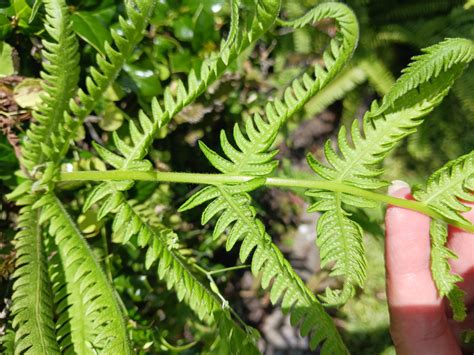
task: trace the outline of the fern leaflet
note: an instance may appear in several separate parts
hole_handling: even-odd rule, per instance
[[[126,61],[134,51],[136,46],[143,39],[144,31],[147,26],[155,8],[156,0],[125,0],[127,19],[119,17],[120,30],[112,30],[111,33],[116,49],[115,49],[108,43],[105,44],[105,55],[98,53],[96,57],[98,68],[92,67],[90,76],[86,77],[86,83],[87,93],[80,88],[77,94],[78,103],[72,99],[69,103],[69,112],[65,109],[64,118],[65,122],[60,128],[58,137],[56,138],[55,147],[49,150],[49,155],[54,156],[54,160],[58,161],[66,155],[70,144],[75,135],[78,128],[82,125],[84,120],[95,107],[99,99],[107,89],[116,79]]]
[[[13,288],[12,305],[13,326],[16,330],[15,335],[15,354],[29,353],[40,354],[59,354],[59,347],[56,341],[55,324],[53,318],[52,288],[48,275],[47,263],[43,243],[42,229],[38,222],[38,211],[33,210],[29,203],[21,208],[18,224],[20,230],[15,237],[16,243],[16,270],[14,274],[15,282]],[[30,203],[34,199],[30,197]]]
[[[44,48],[42,54],[47,61],[42,64],[45,70],[41,74],[43,80],[42,85],[44,92],[41,98],[40,106],[34,114],[37,123],[32,124],[27,133],[28,138],[22,150],[24,159],[23,164],[30,170],[37,165],[43,163],[45,159],[44,151],[55,138],[50,133],[57,130],[64,120],[63,115],[68,106],[69,101],[74,95],[79,77],[79,61],[77,40],[73,31],[67,6],[64,0],[45,0],[46,16],[46,22],[45,26],[47,33],[51,36],[52,41],[42,40]]]
[[[61,202],[51,193],[47,193],[38,200],[33,207],[41,210],[40,223],[49,222],[48,232],[55,238],[55,243],[58,249],[62,272],[64,279],[62,284],[57,277],[53,286],[59,317],[58,334],[61,338],[60,343],[61,351],[71,351],[82,354],[92,354],[96,351],[125,354],[131,353],[122,312],[117,302],[115,293],[88,245]]]
[[[470,210],[457,199],[474,202],[474,195],[470,192],[474,190],[474,151],[471,152],[448,163],[430,176],[425,187],[418,188],[414,193],[414,197],[418,200],[428,205],[433,209],[450,219],[461,222],[466,221],[459,213]]]
[[[453,311],[453,318],[457,321],[461,321],[465,319],[466,315],[466,307],[464,303],[464,292],[455,284],[458,282],[463,280],[460,276],[452,273],[448,260],[450,258],[455,258],[456,256],[450,249],[445,246],[448,233],[446,224],[437,220],[433,220],[430,225],[431,245],[431,269],[434,282],[441,297],[447,297]]]
[[[414,193],[414,197],[418,200],[425,203],[442,215],[454,221],[467,221],[459,213],[470,210],[459,199],[474,202],[473,190],[474,192],[474,151],[448,163],[429,177],[426,187],[418,188]],[[432,275],[441,297],[446,296],[449,300],[456,320],[461,321],[466,317],[466,309],[463,301],[464,293],[455,283],[462,281],[461,277],[451,273],[448,259],[457,257],[454,253],[445,246],[447,239],[447,227],[444,222],[433,220],[431,224],[430,232],[431,236],[431,265]]]

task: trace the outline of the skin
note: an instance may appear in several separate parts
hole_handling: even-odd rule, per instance
[[[449,308],[444,300],[439,298],[430,271],[430,260],[429,217],[416,212],[393,206],[388,206],[385,222],[386,226],[386,243],[385,248],[387,288],[387,295],[391,321],[390,330],[398,355],[418,355],[422,354],[439,355],[457,355],[463,353],[458,339],[462,330],[474,327],[474,316],[471,309],[474,304],[474,235],[455,228],[449,228],[448,245],[459,257],[451,261],[452,271],[464,277],[464,281],[458,285],[466,292],[465,300],[468,307],[468,319],[461,324],[456,323],[451,319]],[[412,199],[409,188],[405,186],[400,186],[391,189],[390,195],[401,198]],[[468,212],[463,215],[468,219],[474,222],[474,207]],[[472,349],[465,353],[471,355]],[[466,203],[470,208],[474,205]]]

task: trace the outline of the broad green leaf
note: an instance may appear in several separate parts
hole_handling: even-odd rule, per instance
[[[4,42],[0,42],[0,77],[2,76],[6,76],[14,74],[15,70],[14,69],[12,53],[12,47],[6,43]]]
[[[111,37],[110,33],[98,18],[92,14],[88,12],[76,12],[71,16],[73,29],[76,33],[79,36],[96,49],[99,53],[105,54],[105,42],[111,42]]]

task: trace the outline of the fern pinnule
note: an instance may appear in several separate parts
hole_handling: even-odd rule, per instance
[[[459,199],[467,201],[474,202],[474,151],[467,154],[447,163],[447,164],[431,175],[424,187],[419,187],[414,193],[414,198],[424,203],[444,216],[454,221],[466,222],[465,218],[460,215],[461,212],[465,212],[469,210]]]
[[[42,227],[38,224],[39,212],[32,209],[31,204],[34,198],[30,197],[30,204],[25,205],[20,211],[18,226],[21,230],[15,235],[16,261],[16,269],[13,276],[15,280],[13,287],[12,306],[13,321],[12,325],[15,330],[15,338],[14,342],[15,354],[60,354],[59,346],[56,340],[55,324],[54,320],[52,287],[48,275],[47,258],[44,248]]]
[[[449,263],[449,259],[456,258],[456,254],[446,246],[448,235],[448,229],[446,223],[438,220],[432,220],[430,225],[431,245],[431,268],[432,276],[440,297],[447,297],[453,312],[453,318],[457,321],[463,321],[466,316],[466,307],[464,303],[464,291],[456,284],[464,279],[458,275],[451,272],[451,267]]]
[[[126,354],[131,353],[124,318],[110,283],[81,233],[62,204],[53,193],[46,193],[37,201],[33,207],[41,211],[39,223],[49,222],[48,232],[54,239],[59,255],[64,283],[59,285],[56,277],[54,286],[56,302],[59,314],[59,327],[58,332],[61,336],[60,342],[61,350],[84,354],[90,354],[99,350],[105,353],[115,353]]]
[[[378,107],[375,101],[367,113],[360,128],[358,121],[354,121],[350,137],[352,144],[349,143],[345,127],[341,127],[337,139],[339,155],[328,141],[325,147],[325,156],[330,166],[324,165],[308,154],[308,164],[322,179],[339,182],[364,189],[377,189],[387,185],[379,177],[384,171],[377,166],[402,138],[413,133],[424,117],[436,107],[447,93],[468,62],[472,59],[472,42],[462,39],[451,39],[426,49],[424,54],[415,58],[414,62],[397,81]],[[320,199],[309,210],[324,212],[318,224],[318,237],[317,242],[321,249],[321,259],[323,266],[335,260],[333,275],[344,275],[346,279],[343,289],[334,291],[327,290],[325,301],[331,304],[343,304],[354,291],[354,286],[362,284],[365,278],[366,261],[361,228],[349,218],[343,207],[344,204],[360,207],[372,207],[370,201],[341,193],[313,190],[308,193]]]
[[[27,133],[28,137],[24,144],[22,151],[23,157],[23,164],[30,170],[45,161],[44,147],[48,147],[51,143],[55,144],[55,136],[50,134],[59,128],[64,122],[64,113],[67,109],[69,102],[76,90],[79,77],[79,66],[78,43],[72,27],[68,8],[64,0],[45,0],[46,19],[45,28],[51,40],[42,40],[44,48],[42,54],[45,60],[43,64],[44,71],[40,74],[43,78],[42,85],[44,92],[41,96],[41,103],[33,115],[37,122],[33,123]]]

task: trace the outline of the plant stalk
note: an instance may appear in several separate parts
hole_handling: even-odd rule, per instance
[[[211,174],[176,172],[146,171],[110,170],[108,171],[88,171],[66,172],[61,173],[60,177],[60,181],[84,181],[129,180],[152,181],[212,185],[216,185],[238,183],[242,183],[251,180],[256,177],[240,175]],[[469,232],[474,233],[474,225],[469,223],[463,223],[448,219],[422,202],[403,199],[347,185],[339,182],[320,180],[310,180],[283,178],[267,177],[264,185],[269,186],[293,188],[316,189],[346,193],[351,195],[358,196],[371,200],[393,205],[419,212],[433,218],[439,219],[445,221],[451,225],[455,226]]]

